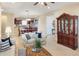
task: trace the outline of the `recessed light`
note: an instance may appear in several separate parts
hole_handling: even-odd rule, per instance
[[[44,5],[44,3],[42,2],[39,3],[42,5]]]
[[[50,9],[50,7],[46,7],[49,9]]]
[[[1,12],[5,10],[1,8],[0,9]]]

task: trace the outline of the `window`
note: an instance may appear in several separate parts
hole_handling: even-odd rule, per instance
[[[26,20],[22,20],[22,25],[27,25],[27,21]]]

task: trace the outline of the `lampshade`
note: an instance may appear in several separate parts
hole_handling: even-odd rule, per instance
[[[10,26],[8,26],[7,28],[6,26],[5,33],[8,37],[9,36],[10,36],[12,31]]]

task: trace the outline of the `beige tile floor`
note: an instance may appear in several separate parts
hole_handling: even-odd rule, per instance
[[[16,57],[18,54],[18,49],[20,48],[24,48],[24,44],[23,46],[20,36],[18,36],[18,28],[16,28],[14,29],[15,33],[14,31],[15,35],[13,37],[15,38],[16,46]]]
[[[57,44],[56,37],[57,36],[49,36],[47,40],[47,44],[44,46],[52,55],[57,56],[79,56],[79,47],[77,50],[73,50],[69,48],[59,44]]]
[[[46,45],[42,46],[45,48],[54,56],[79,56],[79,47],[77,50],[73,50],[69,48],[59,44],[57,44],[56,37],[57,36],[51,35],[53,36],[48,36],[47,40],[46,38],[47,42]],[[15,31],[16,35],[13,37],[15,37],[16,45],[16,56],[18,52],[19,47],[20,48],[24,48],[24,44],[23,46],[21,38],[18,36],[18,31],[16,27]]]

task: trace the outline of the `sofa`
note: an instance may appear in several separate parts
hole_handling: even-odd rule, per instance
[[[14,39],[11,39],[12,45],[11,47],[9,41],[10,40],[7,40],[3,42],[1,38],[0,43],[0,56],[15,56],[15,43]]]
[[[34,46],[35,42],[35,38],[36,40],[35,36],[36,38],[37,36],[38,35],[33,32],[29,33],[27,33],[21,34],[21,38],[23,43],[25,46],[25,47],[30,46]],[[46,38],[48,37],[44,36],[41,38],[40,38],[42,46],[43,45],[47,44],[46,43]],[[31,39],[28,40],[26,37],[26,34],[29,34],[31,38]]]

